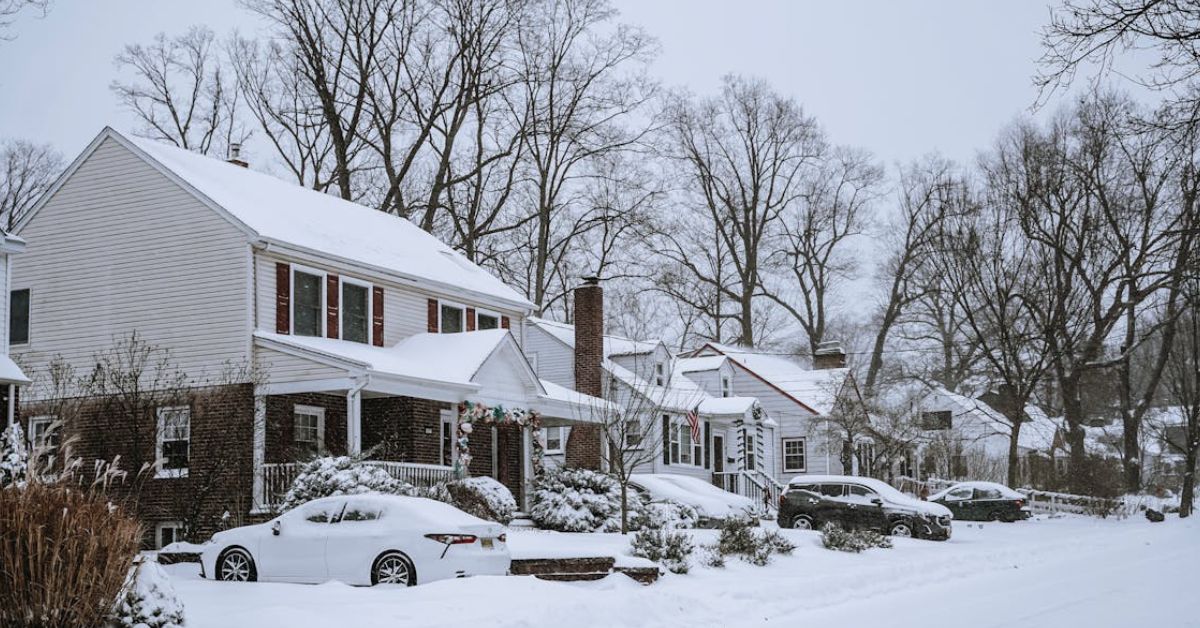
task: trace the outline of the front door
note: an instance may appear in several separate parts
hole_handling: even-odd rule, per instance
[[[724,436],[718,435],[714,435],[712,439],[712,467],[715,473],[719,473],[724,472],[725,457],[724,446]]]

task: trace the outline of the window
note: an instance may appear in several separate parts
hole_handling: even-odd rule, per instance
[[[548,427],[542,429],[546,453],[563,453],[563,427]]]
[[[440,427],[440,458],[442,466],[452,466],[454,454],[454,419],[450,411],[443,411],[441,414]]]
[[[746,456],[745,454],[746,470],[753,470],[757,469],[756,462],[756,454],[755,439],[754,435],[748,434],[745,436]]]
[[[28,436],[31,450],[29,454],[37,456],[35,463],[38,472],[46,472],[53,466],[56,459],[60,441],[60,434],[55,423],[57,417],[51,416],[36,416],[30,418]]]
[[[323,408],[309,406],[295,405],[294,410],[294,453],[297,458],[312,458],[324,453],[324,432],[325,412]]]
[[[369,343],[370,315],[370,290],[368,286],[343,280],[341,284],[341,298],[340,307],[341,335],[342,339],[354,342]]]
[[[844,493],[844,485],[840,484],[823,484],[818,486],[820,494],[826,497],[842,497]]]
[[[9,331],[10,335],[9,342],[14,345],[29,343],[30,289],[21,289],[10,291],[10,312]]]
[[[876,493],[865,487],[857,485],[848,485],[848,494],[853,496],[864,497],[873,497]]]
[[[317,275],[297,270],[293,271],[293,292],[292,296],[293,318],[293,334],[301,336],[323,336],[323,326],[324,293],[323,289],[324,277]]]
[[[958,488],[947,493],[947,500],[956,501],[968,500],[972,498],[972,488]]]
[[[322,501],[315,503],[311,502],[305,505],[300,508],[300,518],[307,522],[317,524],[326,524],[336,519],[341,512],[343,507],[343,503],[336,501]]]
[[[500,318],[497,314],[489,312],[477,311],[476,316],[476,330],[487,330],[500,328]]]
[[[380,519],[383,513],[381,505],[370,500],[356,499],[358,500],[351,500],[347,503],[339,522],[351,522],[372,521]]]
[[[806,440],[803,438],[784,438],[782,442],[784,465],[784,472],[804,472],[806,469]]]
[[[440,320],[439,329],[441,333],[458,333],[464,331],[464,309],[458,306],[440,303]]]
[[[727,376],[721,376],[721,396],[726,398],[734,396],[733,395],[731,378]]]
[[[157,410],[157,425],[156,458],[162,462],[157,477],[186,477],[190,451],[190,407],[164,407]]]
[[[641,425],[639,421],[635,419],[626,420],[624,433],[625,447],[628,449],[636,449],[641,447],[643,439],[643,433]]]
[[[949,411],[932,411],[921,413],[921,425],[922,429],[931,430],[947,430],[952,428],[952,413]]]
[[[702,443],[692,438],[691,427],[684,419],[671,425],[670,438],[670,462],[674,464],[693,465],[700,466],[703,462],[703,450]]]
[[[661,386],[665,386],[665,365],[661,362],[657,362],[655,365],[655,379],[656,385]]]
[[[858,475],[870,476],[874,474],[875,452],[875,448],[873,443],[867,442],[860,442],[856,447],[856,456],[859,466]]]
[[[172,543],[184,540],[184,529],[182,523],[177,521],[158,522],[155,527],[155,536],[156,546],[159,550]]]

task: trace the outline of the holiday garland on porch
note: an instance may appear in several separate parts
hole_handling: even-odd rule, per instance
[[[538,432],[541,426],[540,418],[537,412],[531,410],[515,409],[506,409],[501,406],[488,406],[480,403],[467,402],[460,404],[456,429],[456,455],[454,463],[454,472],[461,478],[468,477],[471,458],[469,446],[470,436],[476,424],[485,425],[514,425],[531,430],[532,449],[531,453],[533,478],[539,478],[542,474],[544,449]]]

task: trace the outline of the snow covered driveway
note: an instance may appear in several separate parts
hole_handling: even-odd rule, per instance
[[[784,531],[799,547],[792,557],[779,557],[762,569],[732,559],[724,570],[696,567],[686,576],[669,576],[646,588],[620,575],[589,583],[557,583],[522,577],[492,577],[438,582],[408,589],[353,588],[337,583],[314,586],[279,584],[240,584],[203,581],[188,575],[186,566],[175,566],[175,585],[185,604],[189,628],[376,626],[456,627],[466,625],[582,628],[616,626],[782,626],[809,625],[917,627],[1082,626],[1200,626],[1200,521],[1169,520],[1165,523],[1070,518],[1013,523],[955,524],[953,540],[945,543],[897,539],[895,548],[852,555],[822,549],[816,532]],[[585,535],[580,544],[591,548],[624,546],[616,535]],[[696,530],[697,542],[711,542],[716,533]],[[562,535],[556,535],[552,546],[562,553]],[[527,546],[536,538],[518,541]]]

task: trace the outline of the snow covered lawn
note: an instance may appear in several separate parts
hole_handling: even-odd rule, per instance
[[[235,584],[198,580],[189,565],[168,566],[186,609],[189,628],[245,626],[303,628],[337,626],[569,626],[573,628],[628,626],[878,625],[929,628],[961,626],[968,617],[972,626],[1200,626],[1200,605],[1195,600],[1200,562],[1200,520],[1151,524],[1140,518],[1120,522],[1082,518],[1040,519],[1015,523],[956,523],[952,541],[941,543],[897,538],[895,549],[849,554],[822,549],[816,532],[783,531],[799,546],[793,557],[778,557],[762,569],[732,559],[724,570],[695,567],[689,575],[665,577],[647,588],[619,575],[588,583],[547,582],[528,577],[491,577],[437,582],[408,589],[356,588],[336,583],[313,586],[283,584]],[[625,550],[621,535],[569,535],[524,531],[510,534],[514,557],[543,553],[559,556]],[[698,542],[712,542],[716,531],[694,531]]]

